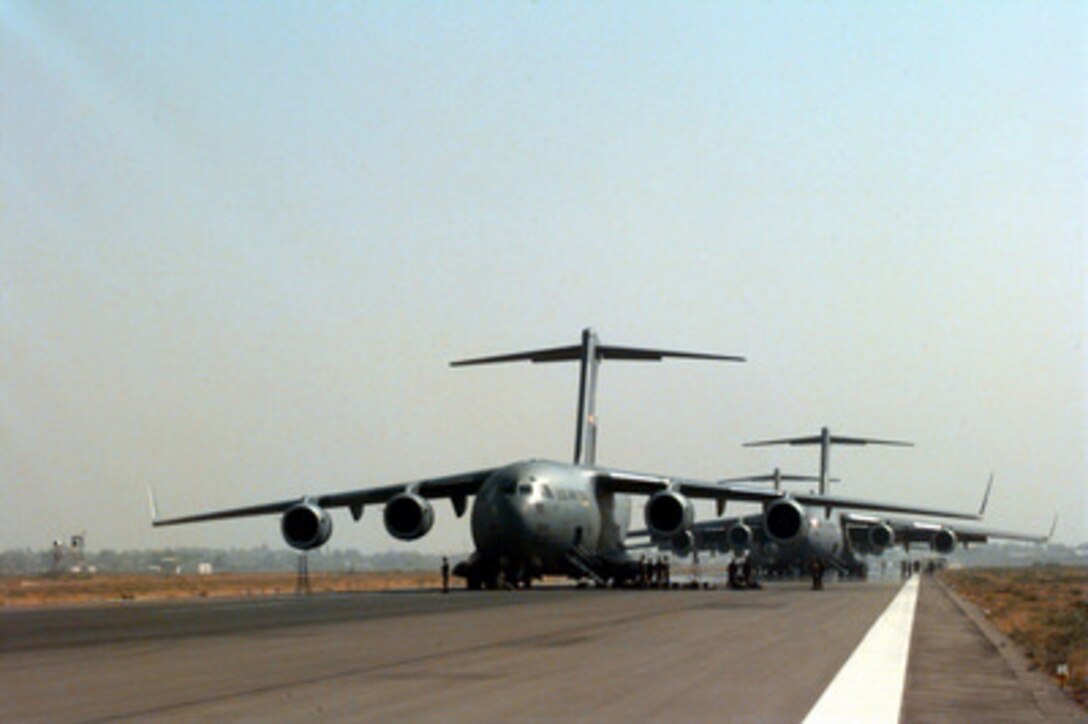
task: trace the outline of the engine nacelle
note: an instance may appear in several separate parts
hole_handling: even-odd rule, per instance
[[[657,537],[673,538],[676,534],[689,530],[694,522],[694,507],[691,501],[686,496],[674,491],[661,491],[651,496],[647,502],[644,511],[645,522],[648,529]]]
[[[411,493],[403,493],[395,496],[386,503],[383,514],[385,526],[390,535],[400,540],[409,541],[418,539],[425,535],[432,527],[434,520],[433,508],[428,502],[418,495]]]
[[[691,531],[685,530],[676,534],[671,538],[670,543],[672,549],[675,555],[679,557],[685,557],[693,552],[695,545],[695,538]]]
[[[285,511],[281,521],[281,529],[284,539],[291,547],[301,550],[309,550],[319,547],[328,541],[332,533],[332,521],[327,511],[314,503],[301,503]]]
[[[800,537],[807,531],[808,523],[804,509],[796,502],[792,500],[777,500],[766,507],[764,515],[764,528],[771,539],[779,543],[792,543]]]
[[[727,533],[727,537],[729,545],[732,549],[740,551],[748,550],[752,545],[754,535],[752,529],[747,525],[743,523],[737,523],[730,528]]]
[[[867,536],[867,541],[872,552],[877,553],[881,553],[887,548],[894,544],[895,538],[894,530],[890,526],[885,523],[872,526],[868,529]]]
[[[957,538],[954,532],[948,529],[942,529],[933,534],[930,543],[931,550],[941,554],[948,554],[954,551],[957,542]]]

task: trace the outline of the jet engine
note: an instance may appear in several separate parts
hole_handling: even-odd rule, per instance
[[[691,553],[695,546],[695,540],[691,531],[687,530],[683,530],[673,536],[670,542],[674,554],[679,557],[686,557]]]
[[[386,503],[384,510],[384,521],[387,531],[395,538],[406,541],[416,540],[425,535],[432,527],[434,520],[433,508],[428,502],[418,495],[413,493],[402,493],[395,496]]]
[[[955,533],[951,530],[947,529],[942,529],[933,534],[930,543],[931,549],[941,554],[948,554],[954,551],[957,540]]]
[[[661,491],[651,496],[647,502],[644,511],[645,521],[648,529],[656,536],[670,538],[681,532],[686,531],[694,524],[694,508],[690,500],[686,496],[674,491]]]
[[[804,534],[807,529],[807,521],[804,509],[796,501],[779,499],[767,506],[764,515],[764,526],[767,533],[773,540],[779,543],[791,543]]]
[[[281,521],[281,528],[284,539],[291,547],[301,550],[309,550],[319,547],[328,541],[332,533],[332,521],[327,511],[314,503],[301,503],[285,511]]]
[[[732,549],[741,551],[747,550],[751,547],[753,539],[753,531],[749,526],[743,523],[737,523],[730,528],[727,533],[727,537],[729,545]]]
[[[893,529],[885,523],[881,523],[868,528],[867,539],[871,552],[880,553],[893,544],[895,540],[895,535]]]

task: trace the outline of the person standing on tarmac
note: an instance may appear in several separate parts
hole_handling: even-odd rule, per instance
[[[442,587],[442,591],[445,595],[449,593],[450,573],[450,567],[448,557],[444,556],[443,555],[441,567]]]
[[[823,578],[824,568],[822,562],[817,558],[814,557],[810,565],[810,569],[812,576],[812,586],[813,590],[822,590],[823,586],[822,580]]]

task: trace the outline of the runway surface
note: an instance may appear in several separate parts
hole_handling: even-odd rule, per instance
[[[900,587],[895,583],[835,583],[816,593],[801,583],[770,584],[763,591],[624,591],[561,589],[520,592],[419,592],[355,594],[162,604],[136,604],[0,613],[0,712],[6,720],[68,721],[125,718],[191,720],[255,719],[296,720],[317,716],[327,719],[645,719],[801,721]],[[928,625],[921,613],[915,628],[915,648]],[[909,711],[912,693],[909,685],[903,711]],[[935,615],[950,620],[953,616],[941,608]]]

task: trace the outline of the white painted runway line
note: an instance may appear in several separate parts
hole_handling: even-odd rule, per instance
[[[831,722],[898,722],[902,705],[911,636],[918,594],[919,578],[915,575],[907,582],[871,628],[804,720],[808,724]]]

